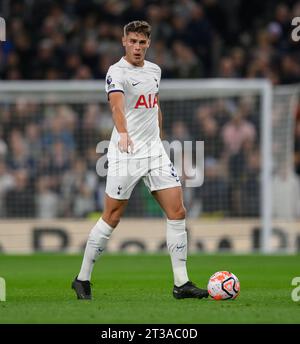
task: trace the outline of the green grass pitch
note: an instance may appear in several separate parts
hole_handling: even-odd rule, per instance
[[[211,274],[220,270],[229,270],[238,276],[241,284],[241,292],[236,300],[226,301],[215,301],[210,298],[201,300],[193,299],[175,300],[172,295],[172,275],[169,255],[104,255],[96,264],[93,275],[93,301],[76,300],[74,292],[70,288],[72,279],[77,273],[81,263],[81,255],[70,255],[41,254],[29,256],[0,256],[0,276],[5,278],[7,286],[7,302],[0,302],[0,323],[59,323],[138,324],[142,323],[155,324],[163,323],[167,324],[248,323],[300,323],[300,302],[293,302],[290,295],[294,287],[290,284],[293,278],[300,275],[300,256],[222,255],[189,255],[188,266],[190,278],[201,287],[205,287]]]

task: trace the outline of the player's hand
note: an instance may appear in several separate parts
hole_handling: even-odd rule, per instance
[[[119,149],[121,153],[125,153],[123,152],[129,153],[133,153],[133,149],[134,149],[133,143],[131,139],[128,134],[129,133],[119,133],[120,136],[118,144]]]

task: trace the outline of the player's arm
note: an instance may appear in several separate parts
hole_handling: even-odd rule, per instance
[[[109,97],[110,105],[112,113],[112,117],[116,128],[120,136],[120,139],[118,145],[121,152],[133,152],[133,143],[128,134],[127,127],[127,123],[124,110],[124,96],[123,92],[110,92]]]
[[[159,98],[158,94],[157,95],[158,114],[158,119],[160,131],[160,137],[162,140],[163,136],[162,121],[162,112],[160,107]]]

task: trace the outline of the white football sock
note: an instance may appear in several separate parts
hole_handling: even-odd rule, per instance
[[[187,255],[187,234],[185,226],[185,219],[179,220],[171,220],[167,219],[167,244],[168,250],[170,254],[171,259],[174,278],[174,284],[178,287],[186,283],[189,279],[187,273],[186,265]]]
[[[106,249],[107,243],[114,228],[109,225],[104,221],[100,218],[90,232],[86,246],[80,272],[77,278],[82,281],[91,280],[91,276],[94,264],[101,253]]]

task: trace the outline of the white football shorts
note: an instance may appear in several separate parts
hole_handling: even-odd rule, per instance
[[[150,192],[158,190],[181,186],[180,180],[175,168],[169,158],[167,154],[162,154],[161,156],[137,159],[108,160],[108,167],[106,183],[106,193],[112,198],[121,200],[129,199],[134,188],[141,179],[143,179],[144,183]]]

